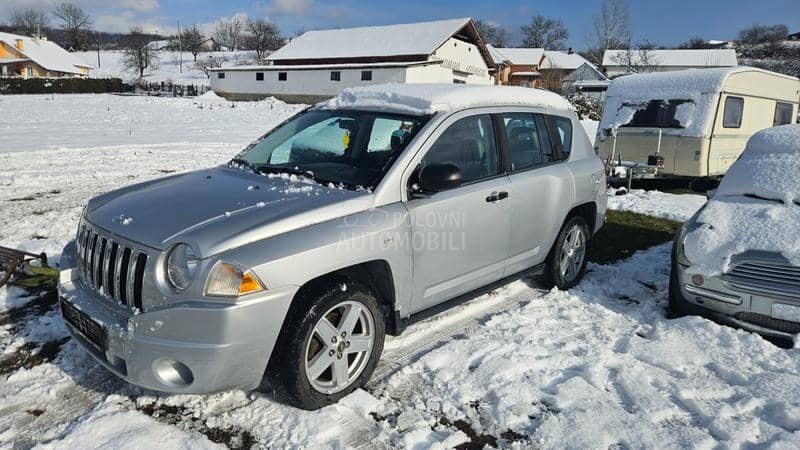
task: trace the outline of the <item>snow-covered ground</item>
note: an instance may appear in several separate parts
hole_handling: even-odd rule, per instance
[[[209,86],[208,76],[196,67],[193,55],[189,52],[167,51],[158,51],[158,62],[152,67],[146,69],[144,80],[152,82],[172,82],[177,84]],[[76,52],[76,56],[92,67],[90,76],[94,78],[120,78],[126,81],[132,81],[139,78],[139,74],[125,69],[123,61],[124,52],[113,50],[100,51],[100,59],[98,67],[98,55],[96,51]],[[223,61],[223,66],[229,66],[252,61],[255,57],[255,53],[251,51],[221,51],[217,52],[201,52],[197,57],[199,62],[212,57]]]
[[[625,210],[676,221],[687,221],[706,201],[706,196],[698,194],[676,194],[666,193],[655,190],[648,191],[640,189],[634,189],[623,195],[616,195],[617,189],[609,189],[608,200],[608,208],[614,210]]]
[[[245,449],[257,443],[266,448],[450,448],[463,443],[516,448],[674,448],[751,447],[798,448],[800,442],[800,349],[782,350],[757,336],[694,317],[672,320],[665,319],[670,249],[668,243],[639,253],[627,261],[607,266],[592,265],[583,283],[568,291],[544,291],[529,279],[518,280],[409,327],[402,336],[388,339],[382,360],[370,384],[335,405],[313,412],[299,411],[276,402],[268,395],[236,391],[204,396],[161,395],[125,384],[93,361],[65,332],[51,295],[31,299],[18,287],[0,288],[0,448],[139,448],[155,444],[162,448],[212,448],[218,444]],[[227,106],[202,108],[188,99],[147,99],[105,96],[57,96],[54,102],[38,97],[0,97],[0,105],[27,114],[28,121],[0,122],[0,177],[0,243],[56,253],[73,235],[80,210],[90,196],[133,182],[219,163],[298,108],[274,102],[252,103],[247,110]],[[636,191],[626,199],[614,196],[610,206],[684,220],[703,202],[699,198]],[[21,368],[6,371],[8,357],[30,351]],[[127,143],[119,133],[134,119],[138,125]]]

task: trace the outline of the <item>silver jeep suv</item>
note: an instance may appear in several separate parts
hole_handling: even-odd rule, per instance
[[[279,397],[298,407],[313,409],[333,402],[366,383],[379,360],[386,334],[397,335],[414,314],[497,281],[527,271],[539,272],[549,284],[565,289],[577,283],[585,270],[588,239],[603,225],[606,205],[605,171],[569,103],[553,93],[525,88],[442,85],[390,85],[346,90],[340,96],[302,112],[261,137],[224,166],[166,177],[113,191],[89,201],[74,240],[63,252],[59,304],[70,333],[104,366],[129,382],[154,390],[181,393],[206,393],[235,388],[270,387]]]

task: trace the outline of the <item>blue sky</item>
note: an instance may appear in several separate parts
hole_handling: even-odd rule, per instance
[[[163,33],[173,32],[177,18],[184,24],[196,23],[208,28],[217,18],[239,15],[267,17],[276,22],[286,34],[312,29],[398,23],[458,17],[473,17],[493,22],[509,30],[515,38],[519,37],[518,28],[536,14],[563,19],[570,32],[569,45],[578,49],[586,48],[586,36],[600,0],[512,1],[461,0],[457,1],[410,0],[333,1],[314,0],[74,0],[94,17],[96,28],[111,31],[123,31],[133,24],[140,24]],[[707,39],[732,39],[739,30],[754,23],[768,24],[779,23],[787,24],[793,32],[800,31],[800,0],[630,0],[634,41],[648,39],[662,45],[675,45],[697,34]],[[4,0],[4,12],[20,7],[50,7],[62,0]]]

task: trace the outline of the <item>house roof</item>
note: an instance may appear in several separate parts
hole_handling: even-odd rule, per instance
[[[692,67],[727,67],[738,65],[735,50],[731,49],[681,49],[679,50],[648,50],[649,64],[657,66]],[[604,54],[602,65],[606,67],[613,66],[620,66],[627,65],[622,62],[626,59],[628,50],[606,50]],[[634,64],[638,62],[640,58],[640,52],[632,49],[631,58]]]
[[[335,69],[361,69],[374,68],[378,69],[385,68],[413,67],[417,66],[439,65],[444,62],[440,60],[433,60],[431,61],[394,62],[372,63],[349,63],[327,64],[280,65],[255,65],[223,67],[208,69],[212,72],[260,71],[297,71],[312,70]]]
[[[90,67],[90,66],[51,41],[25,36],[8,33],[0,32],[0,41],[26,57],[45,69],[51,71],[81,74],[79,67]],[[23,50],[16,49],[16,42],[20,38],[23,42]]]
[[[306,32],[269,56],[267,60],[294,60],[381,57],[419,55],[430,55],[448,39],[472,22],[469,18],[455,19],[416,23],[313,31]]]
[[[499,48],[489,45],[487,46],[495,63],[506,62],[516,65],[537,65],[541,64],[540,68],[545,69],[566,69],[573,70],[578,68],[588,61],[579,54],[560,51],[548,51],[542,48]]]

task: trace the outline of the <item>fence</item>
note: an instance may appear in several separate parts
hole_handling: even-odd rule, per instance
[[[0,78],[0,94],[67,94],[90,93],[125,93],[143,95],[177,97],[188,97],[201,95],[210,90],[210,86],[194,84],[177,84],[170,82],[153,82],[139,81],[131,83],[127,83],[118,78]]]

